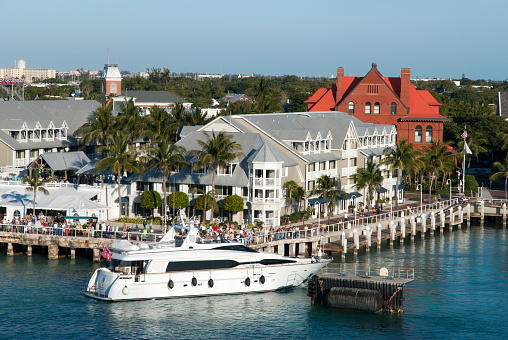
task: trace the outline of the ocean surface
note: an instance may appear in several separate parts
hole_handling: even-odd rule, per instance
[[[340,311],[311,305],[304,286],[291,291],[261,294],[112,303],[107,303],[86,298],[81,292],[97,265],[86,258],[48,260],[42,255],[6,257],[5,253],[0,254],[0,338],[5,339],[260,339],[343,339],[360,338],[369,339],[392,338],[427,339],[508,339],[508,231],[500,226],[486,224],[483,228],[477,225],[417,240],[413,243],[396,244],[393,249],[384,246],[380,252],[374,248],[368,255],[362,250],[356,258],[349,254],[345,261],[346,271],[353,272],[355,267],[403,267],[415,269],[415,281],[405,287],[404,314],[399,314]]]

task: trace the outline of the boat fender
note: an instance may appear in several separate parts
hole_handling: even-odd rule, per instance
[[[130,290],[126,285],[122,290],[122,294],[124,295],[128,295],[130,291]]]
[[[214,284],[213,278],[212,280],[211,277],[208,281],[208,286],[211,288],[213,288]]]
[[[197,284],[197,280],[194,276],[191,281],[192,286],[196,286]]]
[[[261,284],[264,284],[265,283],[265,279],[264,275],[261,275],[259,280]]]
[[[170,279],[168,282],[168,287],[169,289],[173,289],[174,288],[174,284],[173,280]]]
[[[251,284],[250,279],[248,276],[245,280],[245,284],[246,286],[250,286],[250,282]]]

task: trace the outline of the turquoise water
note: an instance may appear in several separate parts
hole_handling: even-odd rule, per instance
[[[373,314],[332,310],[311,305],[305,288],[295,288],[293,292],[117,303],[106,303],[89,299],[82,295],[83,288],[96,267],[90,260],[83,258],[48,261],[44,256],[37,254],[30,258],[23,255],[10,257],[0,253],[0,334],[3,339],[32,339],[37,338],[66,339],[94,339],[98,338],[131,339],[229,339],[233,338],[290,339],[377,338],[450,339],[499,339],[508,337],[508,249],[507,230],[487,224],[483,229],[477,226],[449,232],[402,246],[396,245],[391,249],[373,250],[369,255],[361,251],[356,259],[350,254],[345,260],[350,272],[356,263],[362,266],[396,266],[415,267],[416,280],[405,287],[405,314]]]

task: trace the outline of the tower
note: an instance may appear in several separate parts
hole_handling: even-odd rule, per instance
[[[104,98],[109,95],[114,95],[118,96],[121,95],[121,82],[122,78],[117,64],[105,64],[103,73],[100,79],[101,85],[100,89],[101,97]]]

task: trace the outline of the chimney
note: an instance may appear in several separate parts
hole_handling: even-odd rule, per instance
[[[344,68],[342,67],[338,67],[337,72],[336,95],[335,93],[336,105],[339,103],[342,98],[342,79],[344,75]]]
[[[410,87],[410,69],[408,68],[402,68],[401,71],[401,78],[400,97],[401,101],[408,107],[410,106],[410,95],[409,91]]]

